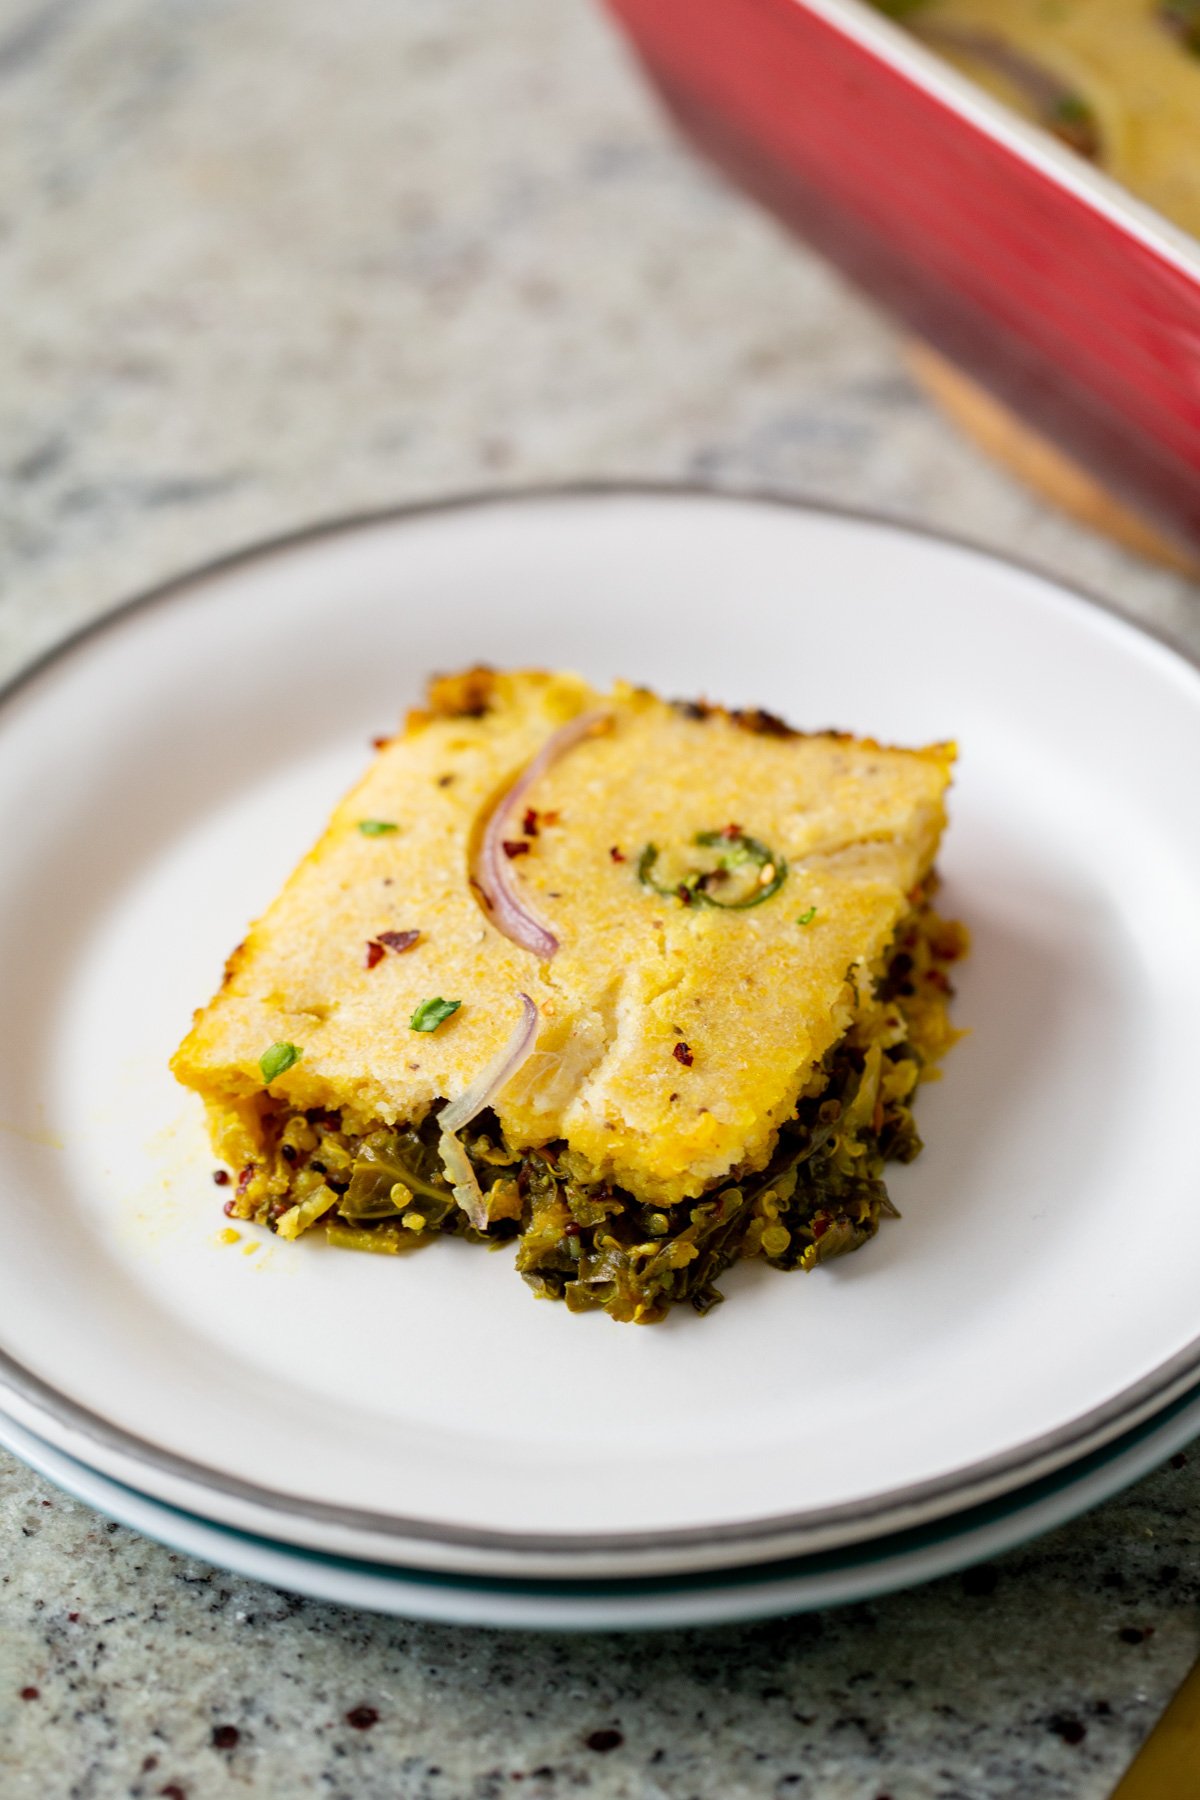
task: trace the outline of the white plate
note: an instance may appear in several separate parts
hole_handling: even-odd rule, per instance
[[[457,1624],[574,1631],[695,1626],[789,1614],[864,1600],[930,1580],[1007,1551],[1097,1505],[1151,1471],[1200,1432],[1200,1398],[1190,1393],[1145,1424],[1051,1477],[931,1526],[778,1564],[636,1582],[585,1582],[497,1580],[401,1568],[307,1551],[218,1525],[131,1490],[66,1456],[0,1414],[0,1443],[71,1495],[167,1546],[247,1577],[315,1598],[402,1616]]]
[[[1174,652],[1048,581],[966,549],[863,520],[707,495],[623,492],[535,497],[412,513],[288,543],[207,571],[67,648],[0,708],[0,1108],[6,1154],[0,1164],[0,1371],[6,1411],[61,1449],[158,1498],[273,1537],[430,1568],[591,1572],[717,1566],[871,1537],[1023,1484],[1146,1416],[1196,1377],[1200,1230],[1196,1160],[1179,1149],[1194,1108],[1194,1022],[1200,1008],[1200,676]],[[946,905],[973,927],[957,1014],[973,1031],[920,1104],[928,1151],[889,1183],[904,1216],[862,1252],[805,1278],[748,1265],[725,1277],[726,1306],[640,1331],[534,1301],[502,1255],[447,1242],[406,1260],[356,1258],[313,1243],[226,1246],[195,1103],[171,1083],[164,1062],[250,916],[261,908],[428,671],[475,661],[578,666],[600,682],[622,672],[674,694],[706,693],[904,742],[957,735],[963,756],[945,855]]]

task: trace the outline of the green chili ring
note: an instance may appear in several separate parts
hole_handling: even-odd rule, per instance
[[[697,847],[712,848],[723,845],[740,852],[737,862],[750,862],[760,870],[770,867],[773,872],[769,881],[757,886],[740,900],[724,901],[714,896],[702,884],[705,875],[699,874],[673,887],[664,887],[653,879],[653,871],[660,853],[656,844],[648,843],[643,849],[637,862],[637,876],[643,887],[663,898],[677,898],[688,904],[699,904],[723,910],[745,910],[760,904],[777,893],[787,879],[788,867],[786,860],[760,841],[743,833],[731,835],[725,830],[698,833],[692,841]],[[723,861],[720,866],[727,869],[730,865]]]

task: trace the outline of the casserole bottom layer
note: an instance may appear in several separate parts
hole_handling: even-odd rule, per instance
[[[286,1239],[317,1230],[333,1245],[383,1254],[407,1253],[446,1233],[493,1245],[517,1239],[517,1268],[535,1293],[579,1311],[601,1308],[618,1321],[655,1322],[682,1301],[705,1313],[721,1300],[716,1277],[739,1259],[758,1256],[780,1270],[810,1269],[829,1257],[857,1249],[876,1233],[881,1216],[894,1213],[882,1176],[887,1161],[910,1162],[922,1149],[912,1113],[913,1094],[959,1035],[950,1024],[948,967],[967,950],[965,928],[941,918],[923,896],[900,925],[847,1031],[813,1074],[763,1169],[735,1169],[698,1197],[666,1208],[594,1176],[564,1141],[516,1151],[506,1141],[494,1113],[484,1112],[461,1136],[485,1199],[488,1229],[476,1229],[456,1202],[441,1165],[436,1111],[417,1126],[383,1122],[354,1123],[339,1110],[296,1111],[264,1094],[250,1107],[209,1106],[210,1129],[217,1152],[239,1173],[226,1215],[265,1226]]]

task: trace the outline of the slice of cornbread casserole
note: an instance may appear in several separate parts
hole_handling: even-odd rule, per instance
[[[536,1293],[646,1323],[684,1299],[703,1313],[718,1299],[715,1277],[742,1256],[791,1270],[863,1244],[889,1206],[881,1174],[886,1159],[910,1160],[920,1148],[910,1109],[916,1086],[951,1043],[946,966],[965,950],[965,934],[928,905],[954,746],[899,750],[836,733],[798,734],[768,714],[665,701],[629,685],[601,695],[572,674],[475,671],[440,679],[337,809],[325,833],[230,960],[220,992],[197,1016],[172,1065],[178,1078],[205,1098],[216,1153],[236,1172],[229,1212],[291,1238],[313,1228],[343,1246],[394,1253],[448,1232],[474,1239],[518,1237],[517,1266]]]

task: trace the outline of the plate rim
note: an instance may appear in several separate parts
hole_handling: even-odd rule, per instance
[[[1200,1332],[1185,1348],[1103,1404],[1052,1431],[958,1470],[834,1506],[709,1525],[615,1532],[527,1533],[375,1511],[280,1492],[169,1451],[85,1407],[31,1371],[0,1345],[0,1389],[49,1422],[53,1430],[75,1433],[134,1466],[256,1508],[314,1524],[427,1547],[562,1559],[604,1553],[729,1552],[739,1545],[759,1551],[766,1542],[849,1542],[877,1531],[881,1520],[896,1516],[934,1519],[1052,1473],[1162,1410],[1200,1377]],[[131,618],[241,569],[335,538],[467,512],[584,500],[614,501],[642,499],[727,504],[800,514],[898,535],[964,554],[1036,581],[1082,616],[1097,611],[1133,640],[1147,641],[1169,657],[1200,693],[1200,657],[1161,626],[1129,618],[1112,599],[1063,580],[1030,560],[998,552],[960,535],[874,511],[771,488],[650,479],[584,479],[471,490],[322,518],[236,547],[135,592],[42,649],[0,684],[0,712],[56,665]]]
[[[300,1547],[213,1520],[127,1486],[39,1437],[6,1414],[0,1413],[0,1447],[77,1500],[172,1550],[200,1557],[246,1578],[287,1586],[295,1570],[325,1575],[288,1590],[392,1615],[467,1625],[553,1631],[644,1630],[711,1626],[845,1605],[926,1584],[1019,1547],[1066,1525],[1146,1478],[1193,1438],[1200,1415],[1200,1388],[1191,1388],[1150,1419],[1057,1472],[976,1508],[838,1550],[751,1565],[612,1581],[492,1577],[375,1563],[367,1559]],[[128,1498],[153,1509],[155,1529],[129,1512]],[[345,1592],[345,1584],[363,1576],[376,1585],[369,1594]],[[75,1472],[102,1483],[101,1495],[83,1491]],[[218,1540],[197,1546],[189,1531],[194,1527]],[[424,1594],[424,1606],[389,1603]],[[106,1509],[111,1489],[123,1505]],[[170,1527],[181,1519],[190,1541]],[[554,1610],[539,1617],[536,1609],[547,1600]],[[49,1452],[52,1467],[28,1451]],[[224,1546],[237,1546],[237,1556],[222,1556]],[[844,1567],[835,1566],[839,1554],[850,1556]],[[804,1591],[806,1576],[816,1587]]]

